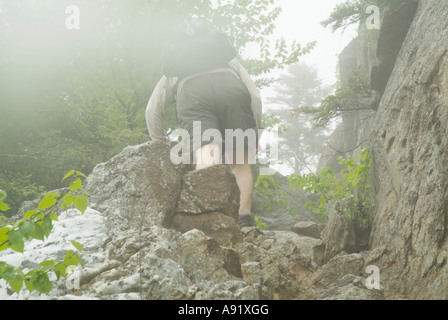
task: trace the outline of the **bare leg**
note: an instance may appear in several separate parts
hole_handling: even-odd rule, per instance
[[[250,164],[234,164],[229,166],[235,176],[235,178],[240,190],[240,211],[246,211],[250,212],[252,204],[253,184],[254,184],[251,166]]]
[[[226,154],[227,157],[233,157],[233,162],[230,167],[234,175],[238,186],[240,190],[239,222],[240,226],[253,226],[253,222],[251,216],[252,197],[254,185],[252,170],[251,165],[249,160],[251,156],[254,157],[256,153],[252,152],[249,156],[247,149],[244,152],[244,159],[243,163],[237,163],[235,151],[233,154]],[[220,164],[220,157],[221,155],[219,146],[211,144],[210,145],[206,145],[198,149],[195,153],[197,162],[196,169],[199,170],[215,165]]]
[[[202,169],[219,164],[220,164],[220,160],[221,156],[220,147],[218,144],[212,144],[205,145],[198,149],[195,152],[197,164],[196,165],[196,169],[198,170]]]
[[[250,213],[252,204],[252,197],[254,185],[252,170],[251,160],[255,157],[255,153],[244,150],[244,159],[243,163],[238,163],[236,160],[236,154],[234,151],[232,155],[226,154],[227,157],[233,157],[233,162],[230,167],[235,177],[240,190],[240,211]]]

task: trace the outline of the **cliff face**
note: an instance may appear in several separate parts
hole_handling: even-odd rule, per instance
[[[369,245],[364,253],[366,264],[378,266],[381,272],[381,283],[386,297],[402,297],[414,299],[448,298],[447,235],[448,193],[448,2],[423,0],[418,2],[408,1],[401,5],[388,5],[377,43],[375,67],[365,70],[371,74],[373,94],[370,102],[372,110],[344,115],[344,122],[338,133],[338,148],[346,155],[357,155],[362,147],[370,146],[374,153],[374,177],[377,196],[377,210],[370,234]],[[332,237],[336,231],[346,236],[354,233],[347,225],[336,227],[334,223],[327,223],[326,229],[333,232],[324,240],[332,254],[348,249],[356,251],[356,238],[343,244],[333,245],[327,240],[337,241]],[[342,66],[349,52],[355,56],[351,69],[359,68],[366,60],[349,47],[341,59]],[[336,214],[330,211],[330,217]]]
[[[384,284],[390,294],[404,295],[411,298],[448,298],[448,268],[446,264],[447,253],[448,181],[448,3],[444,1],[421,1],[414,20],[405,39],[379,105],[378,111],[372,126],[372,143],[375,153],[376,176],[378,189],[378,210],[374,223],[370,241],[372,250],[371,259],[384,269]]]

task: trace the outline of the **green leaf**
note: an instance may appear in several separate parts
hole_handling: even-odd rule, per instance
[[[3,235],[1,236],[0,237],[0,251],[3,251],[8,249],[9,248],[8,235]]]
[[[43,212],[38,212],[35,219],[37,220],[35,221],[41,221],[45,215],[45,213]]]
[[[26,212],[24,216],[25,219],[28,220],[33,217],[33,216],[37,214],[37,211],[33,210],[29,210],[31,211]]]
[[[35,289],[33,285],[32,286],[32,282],[28,279],[27,279],[23,282],[25,283],[25,287],[27,288],[30,293],[32,293]]]
[[[70,266],[70,265],[77,266],[80,264],[83,264],[83,262],[81,258],[76,254],[75,254],[73,250],[69,250],[66,252],[66,256],[65,256],[63,261],[65,265]]]
[[[40,202],[38,206],[38,210],[41,211],[51,207],[56,203],[56,199],[53,197],[49,196],[45,196]]]
[[[38,265],[42,267],[42,269],[41,270],[45,272],[51,269],[55,266],[56,262],[55,260],[45,260]]]
[[[34,225],[35,228],[34,229],[33,233],[31,235],[32,238],[39,240],[44,240],[44,232],[40,224],[35,222]]]
[[[11,288],[13,290],[17,293],[19,293],[23,285],[23,280],[24,276],[22,271],[7,264],[6,265],[5,263],[3,271],[4,270],[1,274],[2,278],[7,281]]]
[[[42,227],[43,232],[46,237],[48,237],[51,232],[51,231],[53,228],[52,220],[50,219],[49,215],[46,215],[43,219],[41,227]]]
[[[80,251],[84,250],[83,249],[83,246],[78,242],[74,240],[70,240],[70,241],[75,248]]]
[[[264,187],[264,188],[268,188],[269,184],[266,180],[263,180],[261,181]]]
[[[24,244],[23,239],[23,235],[21,231],[19,230],[10,230],[8,234],[8,238],[10,245],[10,247],[14,250],[18,252],[23,252]]]
[[[82,195],[78,195],[80,196],[75,197],[74,202],[74,207],[78,210],[83,214],[86,210],[88,206],[88,202],[86,198]]]
[[[33,287],[38,291],[42,293],[48,294],[51,290],[52,288],[52,284],[50,280],[49,279],[48,274],[44,272],[38,271],[31,276],[30,280],[32,284]]]
[[[19,293],[23,286],[23,278],[22,276],[18,276],[17,279],[8,282],[9,286],[10,284],[11,289],[17,293]]]
[[[86,175],[79,171],[76,171],[76,175],[78,176],[82,176],[82,177],[86,178]]]
[[[8,211],[10,209],[8,205],[7,205],[2,201],[0,201],[0,211]]]
[[[58,215],[52,212],[53,213],[51,213],[48,215],[51,220],[54,221],[58,221]]]
[[[74,174],[75,172],[75,170],[69,170],[71,171],[67,172],[61,181],[63,181]]]
[[[10,229],[9,227],[4,227],[0,228],[0,237],[5,236],[6,236],[8,232]]]
[[[62,199],[62,208],[66,208],[70,206],[73,202],[74,200],[74,196],[70,193],[66,194]]]
[[[70,187],[69,187],[71,191],[76,191],[82,187],[82,182],[80,178],[77,178],[75,181],[70,183]]]
[[[25,221],[19,228],[19,229],[22,233],[24,237],[29,237],[34,231],[35,227],[33,222],[29,221]]]
[[[63,263],[59,264],[54,267],[54,271],[56,275],[58,280],[59,280],[60,277],[66,277],[67,275],[67,270],[66,272],[67,267],[68,266]]]

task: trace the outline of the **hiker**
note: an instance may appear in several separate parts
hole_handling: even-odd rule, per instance
[[[226,35],[212,30],[200,23],[193,21],[186,21],[178,27],[164,56],[164,74],[154,89],[146,110],[146,119],[149,133],[153,141],[167,142],[163,127],[163,118],[165,111],[171,104],[176,103],[177,120],[182,128],[188,131],[193,141],[201,141],[201,145],[192,145],[191,149],[197,170],[220,163],[223,156],[235,176],[240,192],[239,227],[255,225],[254,220],[251,214],[252,196],[254,183],[251,167],[258,148],[258,136],[255,143],[245,142],[242,150],[236,150],[237,146],[229,147],[221,141],[202,142],[203,133],[210,129],[220,132],[221,137],[225,137],[225,129],[240,129],[244,131],[251,129],[256,133],[261,126],[262,104],[258,89],[248,73],[236,58],[236,51],[232,43]],[[244,161],[235,161],[238,151],[244,153]],[[193,125],[200,122],[200,131],[194,130]]]

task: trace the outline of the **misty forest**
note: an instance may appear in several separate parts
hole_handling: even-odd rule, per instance
[[[335,0],[329,14],[318,24],[336,37],[351,29],[355,35],[337,56],[337,62],[333,67],[334,83],[327,83],[318,69],[303,58],[313,56],[319,40],[301,41],[299,29],[296,41],[290,41],[277,32],[285,0],[95,0],[0,0],[0,299],[201,300],[321,300],[448,299],[448,2],[429,0]],[[263,107],[261,149],[253,166],[252,226],[241,226],[241,181],[233,167],[222,164],[198,170],[186,164],[173,164],[171,149],[178,140],[172,134],[181,127],[176,103],[170,104],[164,113],[163,128],[168,143],[153,142],[148,132],[147,106],[164,72],[165,53],[180,23],[195,20],[231,38],[238,59],[261,93]],[[269,139],[269,131],[278,134],[274,144]]]

